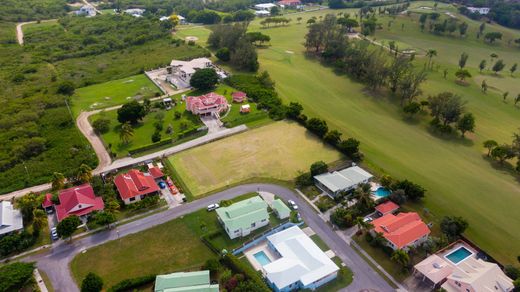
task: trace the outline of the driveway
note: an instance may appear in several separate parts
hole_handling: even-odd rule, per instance
[[[168,210],[120,226],[112,230],[106,230],[74,241],[70,243],[59,242],[48,251],[37,254],[24,258],[23,261],[36,261],[38,269],[46,272],[52,283],[55,291],[74,292],[79,290],[70,273],[69,264],[74,257],[79,253],[90,248],[118,238],[145,230],[195,211],[224,199],[231,199],[245,193],[261,190],[275,194],[286,200],[292,199],[299,205],[300,214],[306,222],[328,245],[335,254],[340,257],[343,261],[354,273],[354,283],[341,291],[395,291],[392,287],[382,278],[348,245],[327,225],[307,203],[293,191],[280,186],[267,184],[247,184],[232,188]]]

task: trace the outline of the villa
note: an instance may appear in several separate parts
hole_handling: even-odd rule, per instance
[[[212,92],[205,95],[197,96],[190,96],[186,97],[186,110],[191,112],[196,115],[213,115],[218,116],[220,112],[227,110],[229,106],[227,101],[225,97],[216,93]]]
[[[178,292],[189,291],[212,292],[219,292],[219,284],[211,284],[210,279],[210,274],[208,270],[203,271],[189,272],[181,272],[173,273],[165,275],[157,275],[156,278],[154,292],[171,292],[175,291]]]
[[[159,188],[155,181],[154,177],[148,173],[144,173],[136,169],[132,169],[125,174],[121,174],[117,176],[114,180],[114,182],[121,198],[126,205],[137,202],[143,199],[147,196],[151,195],[158,194]]]
[[[418,214],[414,212],[409,212],[407,213],[401,213],[394,215],[390,213],[383,216],[371,222],[374,227],[371,231],[372,235],[380,232],[386,240],[388,246],[395,250],[400,249],[406,250],[410,247],[416,247],[423,243],[428,237],[430,233],[430,230],[427,225],[423,222]]]
[[[189,88],[192,75],[198,70],[202,69],[211,68],[215,69],[220,78],[226,78],[227,76],[223,71],[214,66],[212,62],[207,58],[198,58],[188,61],[176,60],[172,60],[172,61],[167,69],[170,75],[166,77],[166,80],[173,84],[178,88]]]
[[[357,166],[353,166],[339,171],[335,171],[331,173],[327,173],[314,176],[314,180],[317,187],[328,194],[329,196],[334,197],[341,193],[350,191],[354,189],[359,185],[364,183],[368,183],[373,176],[369,173],[361,168]]]
[[[514,287],[511,279],[507,277],[497,264],[485,261],[478,257],[478,252],[468,244],[463,241],[458,241],[435,254],[432,255],[414,266],[414,275],[430,285],[432,289],[443,288],[446,292],[487,291],[495,291],[506,292],[513,291]]]
[[[293,226],[271,235],[267,236],[267,244],[261,250],[247,256],[254,266],[258,267],[263,274],[271,288],[275,291],[288,291],[308,289],[313,290],[335,279],[340,268],[313,242],[311,238],[304,233],[298,226]]]
[[[230,206],[216,209],[217,216],[219,221],[223,226],[230,238],[232,239],[249,235],[253,231],[269,224],[269,215],[267,211],[267,203],[258,196],[257,196],[235,203]]]
[[[22,215],[20,211],[14,208],[14,207],[10,201],[0,201],[0,236],[7,235],[19,231],[23,229],[23,219]]]
[[[104,209],[104,203],[101,197],[95,196],[93,189],[89,183],[85,184],[60,191],[58,195],[59,205],[55,205],[56,214],[58,222],[60,222],[64,219],[70,216],[78,216],[84,222],[90,214],[95,211],[100,211]]]

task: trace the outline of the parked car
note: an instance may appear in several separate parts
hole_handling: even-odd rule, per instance
[[[158,184],[161,189],[165,189],[166,187],[166,183],[162,181],[161,180]]]
[[[374,219],[370,216],[368,216],[364,218],[363,221],[363,222],[367,223],[368,222],[372,222],[373,220]]]
[[[57,228],[55,227],[54,226],[51,230],[51,236],[52,240],[58,240],[59,238],[57,231]]]
[[[290,206],[293,210],[298,210],[298,206],[297,205],[293,200],[288,200],[288,202]]]
[[[212,204],[207,206],[207,211],[212,211],[218,209],[220,207],[219,204]]]

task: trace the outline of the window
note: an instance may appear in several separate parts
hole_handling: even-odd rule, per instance
[[[256,227],[256,223],[252,223],[251,225],[251,229],[252,228]]]
[[[131,202],[135,201],[135,197],[131,197],[133,198],[129,198],[130,203]]]
[[[266,219],[262,219],[261,222],[266,222],[268,220]]]

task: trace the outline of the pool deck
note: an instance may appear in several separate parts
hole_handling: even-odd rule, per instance
[[[467,258],[472,257],[476,258],[478,253],[478,251],[463,242],[456,242],[454,245],[447,249],[441,251],[441,252],[437,253],[437,255],[445,260],[451,264],[455,266],[465,261]],[[471,253],[472,254],[467,257],[456,263],[453,262],[445,256],[447,256],[462,247],[463,247],[471,252]]]
[[[252,247],[244,251],[244,254],[255,270],[263,272],[262,265],[258,262],[254,256],[257,253],[263,251],[268,258],[272,262],[278,259],[280,257],[279,256],[273,253],[270,249],[267,244],[267,241],[264,241],[259,244]]]

